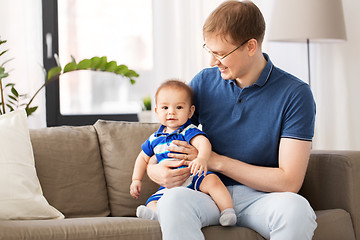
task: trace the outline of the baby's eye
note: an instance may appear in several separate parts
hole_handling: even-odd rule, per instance
[[[183,107],[181,106],[177,106],[177,109],[183,109]]]
[[[163,106],[162,109],[167,110],[169,108],[167,106]]]

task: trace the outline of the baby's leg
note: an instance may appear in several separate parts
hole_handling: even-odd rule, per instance
[[[217,175],[213,174],[210,174],[205,176],[200,185],[199,189],[203,192],[210,195],[214,201],[217,205],[221,213],[220,222],[221,226],[231,226],[236,224],[237,218],[234,210],[231,196],[227,189]]]
[[[148,203],[147,206],[143,205],[141,205],[137,208],[136,215],[136,216],[140,218],[154,220],[158,220],[156,212],[156,209],[157,201],[152,201]]]

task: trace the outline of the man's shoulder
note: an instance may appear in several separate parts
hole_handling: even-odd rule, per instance
[[[205,68],[200,71],[194,78],[195,79],[208,79],[209,76],[213,77],[220,76],[221,76],[218,67],[212,67],[210,68]]]
[[[284,85],[292,86],[292,87],[296,88],[300,86],[305,86],[308,84],[302,80],[294,75],[284,70],[274,66],[272,73],[272,79],[276,80],[277,83]]]

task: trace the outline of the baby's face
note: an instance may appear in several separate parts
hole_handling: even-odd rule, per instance
[[[185,90],[177,88],[164,88],[159,91],[156,104],[155,111],[159,120],[161,124],[167,126],[167,129],[172,132],[185,123],[192,115],[194,111],[194,107],[195,106],[191,105],[190,98]]]

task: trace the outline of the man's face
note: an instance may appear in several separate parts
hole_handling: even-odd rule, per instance
[[[244,77],[248,72],[249,61],[247,49],[247,40],[241,45],[235,45],[223,38],[222,39],[219,35],[211,34],[205,37],[206,48],[212,52],[210,61],[210,66],[217,66],[221,73],[222,79],[240,79]]]

